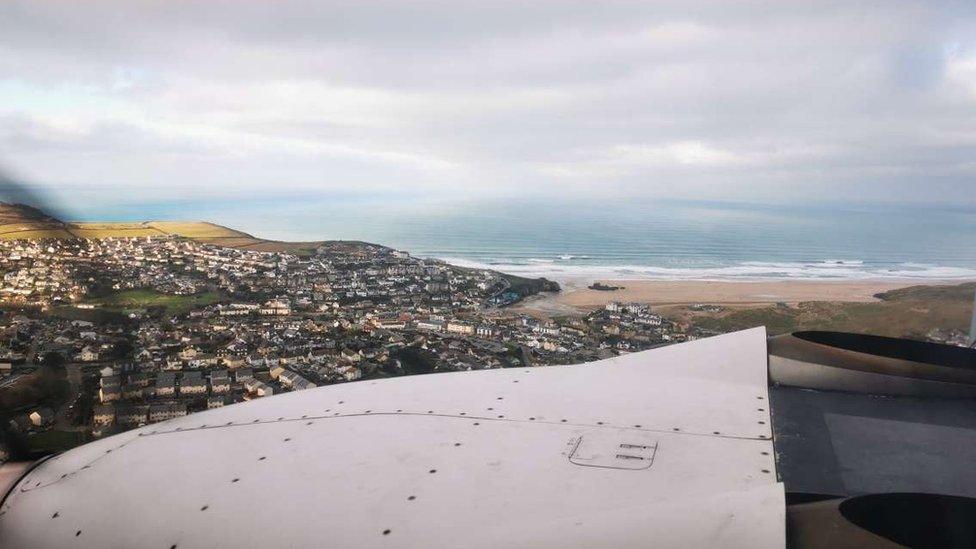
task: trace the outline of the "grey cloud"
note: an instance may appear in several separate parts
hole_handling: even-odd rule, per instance
[[[311,189],[414,190],[421,193],[596,192],[609,188],[624,193],[788,198],[792,196],[954,200],[968,193],[947,191],[931,197],[916,189],[937,183],[940,189],[964,189],[973,184],[976,129],[976,10],[971,2],[598,2],[320,1],[272,2],[6,2],[0,8],[0,160],[54,187],[126,187],[126,199],[203,192],[213,197],[271,184],[282,191]]]

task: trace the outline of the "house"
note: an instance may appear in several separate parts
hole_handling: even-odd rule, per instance
[[[213,409],[222,407],[226,405],[225,398],[221,396],[212,396],[207,398],[207,409]]]
[[[93,362],[99,360],[99,355],[98,351],[90,346],[85,346],[80,353],[79,358],[82,362]]]
[[[240,368],[234,372],[235,381],[238,383],[243,383],[252,379],[253,379],[253,370],[250,368]]]
[[[51,423],[54,419],[54,412],[49,408],[38,408],[30,413],[28,416],[32,425],[36,427],[40,427]]]
[[[146,423],[148,419],[149,409],[149,405],[132,405],[134,406],[118,407],[116,413],[116,422],[120,425],[132,426]]]
[[[172,372],[161,372],[157,375],[155,391],[156,396],[166,397],[175,395],[176,391],[176,375]]]
[[[94,414],[93,417],[93,421],[95,425],[110,425],[115,422],[116,413],[114,405],[96,405],[93,409]]]
[[[154,423],[182,417],[187,415],[187,408],[185,403],[169,402],[167,403],[155,403],[149,406],[149,421]]]
[[[354,366],[349,365],[344,367],[339,370],[340,374],[348,381],[354,381],[360,379],[362,375],[362,373],[360,369]]]
[[[121,388],[122,397],[126,399],[139,399],[143,398],[144,394],[144,387],[138,384],[126,383]]]
[[[291,371],[286,370],[279,374],[278,378],[284,387],[297,391],[298,390],[303,390],[315,387],[315,384],[302,377],[301,375]]]
[[[272,300],[265,303],[264,306],[259,309],[259,314],[264,315],[289,315],[291,311],[289,303],[283,300]]]
[[[122,394],[121,387],[117,384],[100,387],[99,392],[99,399],[102,404],[117,401],[121,398]]]
[[[211,393],[215,395],[220,395],[228,393],[231,388],[229,375],[226,370],[215,370],[210,373],[210,381]]]
[[[180,383],[180,395],[205,395],[207,392],[207,384],[205,380],[198,375],[187,375],[191,372],[186,372]]]
[[[270,396],[274,394],[273,388],[255,379],[250,379],[244,383],[244,386],[247,391],[253,395],[259,397]]]

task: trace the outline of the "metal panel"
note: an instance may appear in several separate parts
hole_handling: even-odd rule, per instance
[[[27,475],[0,509],[0,545],[7,547],[298,547],[419,547],[442,546],[484,547],[705,546],[782,547],[785,541],[783,488],[776,479],[766,400],[765,332],[755,330],[585,365],[436,375],[354,383],[294,393],[206,412],[111,437],[55,457]],[[567,458],[567,441],[638,441],[635,455],[651,457],[653,466],[637,469],[577,466]]]

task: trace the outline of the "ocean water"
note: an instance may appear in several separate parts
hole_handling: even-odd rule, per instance
[[[369,241],[406,250],[418,256],[441,258],[460,265],[485,266],[508,272],[566,280],[576,278],[735,280],[806,279],[850,280],[855,279],[976,279],[976,206],[958,206],[882,204],[755,204],[662,200],[575,200],[563,199],[438,201],[406,197],[388,198],[368,196],[309,197],[198,203],[155,203],[86,210],[75,217],[81,220],[199,219],[215,222],[266,238],[289,240],[343,239]]]

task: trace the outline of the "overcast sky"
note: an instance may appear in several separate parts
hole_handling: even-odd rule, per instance
[[[253,194],[370,193],[411,196],[509,195],[513,193],[613,194],[750,200],[819,199],[976,202],[976,2],[788,2],[760,2],[446,1],[191,2],[0,1],[0,169],[65,196],[108,202],[236,196]]]

